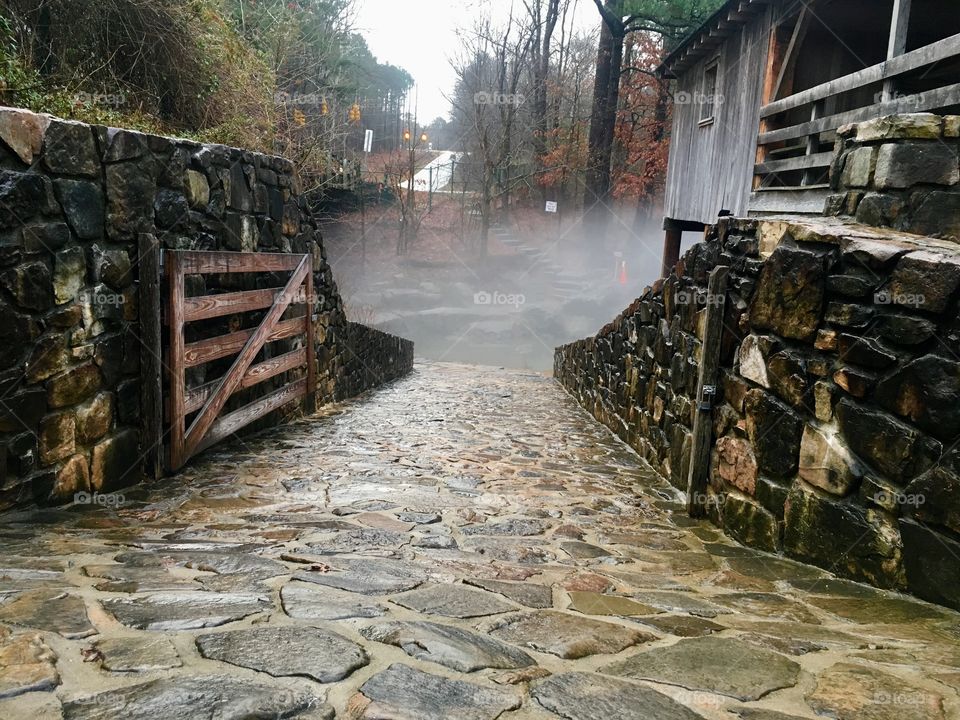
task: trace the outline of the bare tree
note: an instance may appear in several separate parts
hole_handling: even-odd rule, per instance
[[[547,81],[549,77],[553,35],[560,17],[561,0],[525,0],[525,4],[532,28],[531,44],[533,52],[532,64],[533,122],[533,141],[537,166],[541,172],[544,168],[547,149],[546,136],[548,129],[547,107],[548,95]],[[564,6],[570,4],[565,1]]]
[[[417,206],[415,177],[424,144],[421,128],[418,123],[416,104],[412,108],[406,115],[407,124],[403,132],[403,145],[393,153],[384,165],[384,177],[393,194],[397,199],[398,234],[396,252],[399,256],[407,253],[411,242],[415,240],[427,211],[427,206]]]
[[[518,114],[526,98],[519,92],[534,37],[529,28],[514,22],[512,9],[507,24],[501,28],[494,27],[489,17],[479,21],[471,31],[459,33],[465,47],[460,57],[452,62],[459,81],[452,100],[463,143],[475,166],[479,166],[479,199],[480,229],[479,248],[481,256],[487,255],[489,233],[496,201],[504,212],[509,206],[511,192],[516,185],[528,179],[529,173],[514,173],[516,144],[515,131]]]

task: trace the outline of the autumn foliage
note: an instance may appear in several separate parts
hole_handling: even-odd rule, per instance
[[[663,195],[666,175],[669,141],[670,106],[667,82],[656,76],[655,71],[663,56],[662,37],[646,32],[637,32],[628,36],[625,52],[625,69],[621,81],[620,103],[618,108],[612,174],[614,198],[635,198],[641,203],[651,203]]]

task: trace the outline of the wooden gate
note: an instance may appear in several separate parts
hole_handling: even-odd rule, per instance
[[[168,282],[167,319],[169,334],[167,412],[169,431],[168,470],[180,469],[192,456],[257,419],[296,399],[307,398],[307,411],[312,410],[316,379],[313,320],[313,271],[311,254],[164,251],[164,271]],[[185,276],[190,275],[291,272],[285,287],[185,297]],[[265,309],[267,313],[258,326],[187,343],[183,332],[188,323]],[[234,393],[305,365],[305,376],[221,417],[221,411]],[[228,371],[222,377],[194,388],[186,387],[187,369],[236,354]],[[252,364],[267,343],[299,336],[304,335],[303,347]],[[281,319],[291,305],[306,305],[303,316]],[[194,417],[187,427],[187,417],[194,413]]]

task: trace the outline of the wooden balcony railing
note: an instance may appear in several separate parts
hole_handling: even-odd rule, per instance
[[[960,105],[960,83],[945,84],[898,95],[898,81],[909,77],[922,77],[925,71],[940,63],[960,58],[960,33],[910,52],[896,55],[883,62],[769,103],[761,108],[761,128],[758,138],[758,159],[754,169],[755,179],[751,209],[775,209],[764,199],[764,192],[825,190],[826,171],[831,162],[836,130],[842,126],[892,114],[935,111]],[[872,87],[876,87],[876,102],[827,116],[823,113],[831,99],[849,100],[851,94]],[[798,114],[810,118],[805,121],[784,126],[778,118],[789,112],[795,118]],[[816,199],[815,193],[806,192],[805,196]],[[797,209],[804,210],[801,200]],[[796,194],[798,200],[804,195]]]

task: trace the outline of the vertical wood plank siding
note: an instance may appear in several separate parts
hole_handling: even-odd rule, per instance
[[[771,25],[776,3],[770,3],[763,12],[732,33],[715,52],[707,55],[681,75],[677,81],[676,92],[692,97],[702,92],[704,69],[719,53],[720,61],[718,89],[724,100],[715,106],[715,123],[700,128],[700,105],[696,103],[675,104],[665,202],[665,217],[675,220],[713,223],[723,208],[740,217],[747,214],[755,160],[762,90]]]

